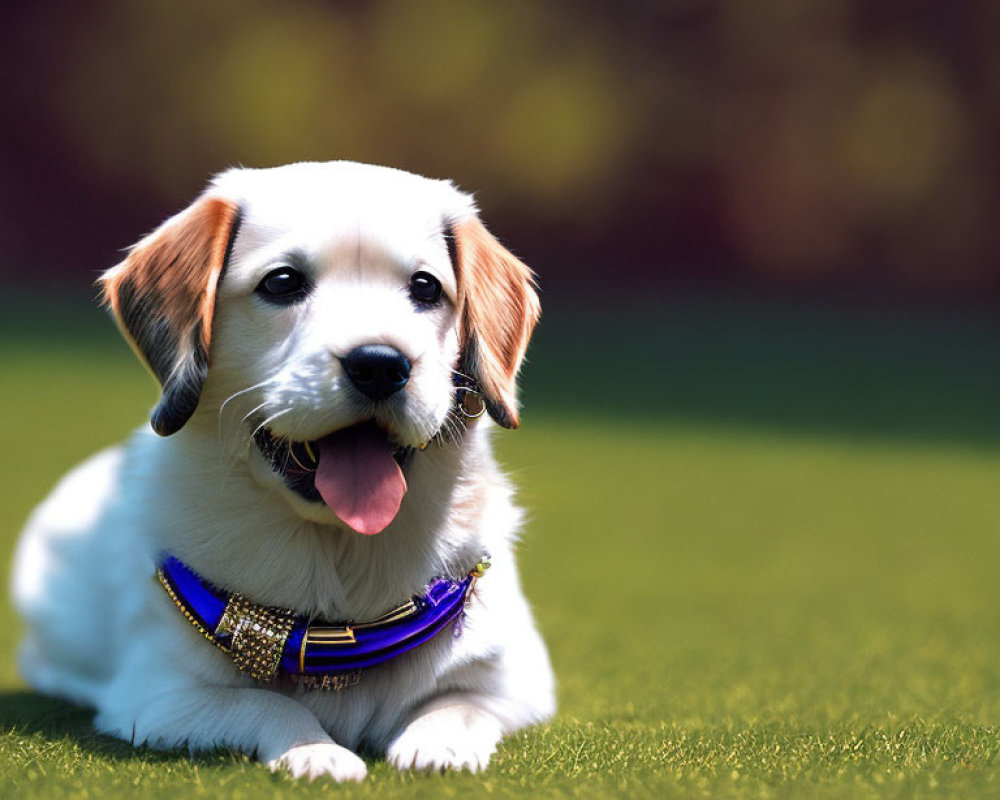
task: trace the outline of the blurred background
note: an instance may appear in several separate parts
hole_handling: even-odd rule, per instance
[[[761,0],[649,0],[610,7],[600,2],[274,2],[153,0],[141,3],[96,1],[85,3],[5,3],[0,14],[4,66],[0,168],[0,268],[30,283],[86,288],[98,269],[116,262],[120,250],[190,199],[213,173],[231,165],[266,166],[297,160],[350,159],[383,163],[454,181],[477,194],[488,221],[540,273],[547,293],[590,297],[693,285],[836,290],[875,296],[996,297],[1000,287],[1000,6],[990,0]]]

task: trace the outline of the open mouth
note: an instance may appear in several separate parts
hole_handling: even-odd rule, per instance
[[[325,503],[339,519],[359,533],[374,534],[383,531],[396,516],[407,488],[403,468],[412,456],[414,448],[396,446],[373,420],[343,429],[312,441],[295,441],[277,435],[264,426],[254,432],[254,441],[274,472],[281,476],[286,486],[308,501]]]

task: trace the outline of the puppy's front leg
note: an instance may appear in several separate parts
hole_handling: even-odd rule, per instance
[[[226,746],[254,755],[273,771],[284,769],[296,777],[304,776],[310,779],[325,775],[339,781],[364,779],[366,772],[365,763],[351,751],[333,741],[309,710],[291,698],[260,688],[188,687],[183,690],[166,691],[149,698],[119,697],[103,704],[94,722],[100,731],[158,748],[189,747],[198,750]]]
[[[451,693],[436,698],[418,708],[400,735],[388,748],[387,760],[399,769],[436,770],[448,768],[468,769],[474,772],[484,770],[504,733],[499,719],[476,703],[474,695],[467,693]]]

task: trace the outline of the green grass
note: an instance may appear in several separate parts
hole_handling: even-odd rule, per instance
[[[377,759],[362,786],[294,783],[236,755],[141,752],[89,732],[90,713],[27,692],[7,656],[0,666],[0,798],[97,798],[121,795],[246,798],[507,796],[754,797],[1000,797],[1000,490],[1000,451],[992,404],[997,379],[987,347],[998,331],[983,319],[897,318],[861,326],[848,314],[745,309],[709,304],[683,308],[662,325],[640,314],[614,327],[552,315],[535,348],[523,428],[497,437],[502,458],[515,473],[532,520],[520,552],[525,586],[550,646],[559,680],[560,713],[555,722],[508,739],[486,775],[399,775]],[[53,332],[4,330],[0,382],[7,451],[0,525],[0,553],[10,553],[24,516],[68,465],[127,432],[153,400],[152,385],[110,332],[62,320]],[[19,627],[7,603],[0,607],[0,652],[12,654]]]

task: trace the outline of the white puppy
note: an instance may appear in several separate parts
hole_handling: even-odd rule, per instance
[[[30,518],[16,557],[13,595],[28,628],[19,656],[23,676],[37,690],[96,707],[95,725],[104,732],[150,747],[236,748],[294,774],[361,780],[367,769],[355,750],[384,754],[400,769],[484,768],[502,736],[554,714],[551,666],[518,583],[512,549],[522,518],[490,452],[490,418],[505,428],[517,427],[515,380],[539,310],[530,272],[492,237],[478,220],[472,200],[452,185],[381,167],[335,162],[225,171],[193,204],[136,245],[102,280],[107,300],[128,340],[161,384],[162,395],[152,414],[152,428],[74,469]],[[493,565],[477,582],[477,563],[486,553]]]

